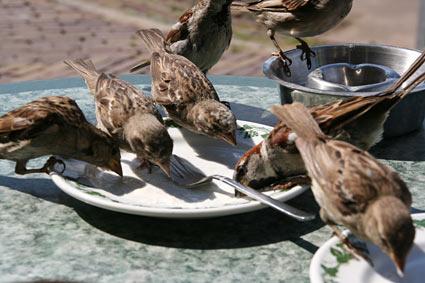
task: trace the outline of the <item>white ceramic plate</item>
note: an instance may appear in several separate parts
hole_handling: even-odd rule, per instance
[[[327,282],[342,282],[346,283],[355,282],[372,282],[376,283],[391,282],[405,282],[414,283],[425,282],[425,213],[411,214],[416,228],[416,235],[413,247],[409,254],[403,277],[399,276],[393,263],[389,257],[385,254],[375,245],[368,243],[362,243],[369,251],[369,257],[375,265],[373,267],[364,260],[355,258],[347,252],[340,241],[337,237],[333,237],[323,245],[319,249],[313,257],[310,267],[310,279],[312,283]]]
[[[134,154],[123,152],[121,160],[124,175],[123,179],[109,171],[103,171],[89,164],[74,160],[66,160],[66,170],[61,174],[53,171],[50,175],[54,183],[66,193],[73,197],[89,204],[111,210],[132,214],[161,217],[180,218],[196,218],[220,216],[253,211],[265,207],[262,203],[245,198],[234,198],[234,188],[217,181],[207,184],[195,189],[187,189],[174,184],[158,167],[154,167],[151,174],[144,170],[136,169],[140,164],[135,158]],[[216,174],[232,177],[235,164],[246,151],[254,145],[262,141],[272,127],[244,121],[238,121],[237,139],[238,147],[233,147],[224,141],[208,138],[171,125],[168,131],[174,142],[173,154],[187,160],[197,167],[207,175]],[[295,197],[306,190],[307,186],[298,186],[286,191],[267,192],[274,198],[284,201]]]

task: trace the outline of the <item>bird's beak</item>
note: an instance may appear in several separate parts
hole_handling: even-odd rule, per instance
[[[108,163],[109,169],[116,173],[122,177],[123,175],[122,169],[120,161],[115,159],[110,159]]]
[[[161,162],[157,161],[155,163],[170,177],[171,177],[170,174],[170,159],[168,159],[166,160]]]
[[[393,261],[397,270],[398,275],[403,278],[405,265],[406,263],[407,255],[403,257],[397,256],[394,252],[390,252],[389,255],[390,257]]]
[[[237,146],[236,133],[234,130],[233,132],[229,133],[225,133],[218,135],[218,137],[224,140],[232,145],[236,147]]]

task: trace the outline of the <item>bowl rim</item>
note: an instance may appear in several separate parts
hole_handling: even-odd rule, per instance
[[[317,94],[330,95],[339,97],[343,98],[363,96],[373,96],[383,91],[361,92],[344,92],[327,90],[323,90],[310,88],[294,83],[286,81],[280,78],[272,71],[271,67],[279,58],[276,56],[272,56],[263,63],[263,72],[266,77],[279,83],[279,84],[291,89],[317,95]],[[310,47],[313,51],[320,48],[341,47],[351,48],[362,47],[372,47],[390,49],[397,49],[417,53],[418,57],[421,53],[420,50],[389,45],[377,44],[355,43],[342,43],[340,44],[329,44],[312,46]],[[419,92],[425,89],[425,84],[421,82],[421,84],[411,91],[411,93]],[[302,51],[296,48],[284,52],[285,55],[288,55],[292,53],[299,53]]]

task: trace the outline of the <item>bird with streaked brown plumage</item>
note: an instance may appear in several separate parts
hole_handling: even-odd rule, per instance
[[[385,166],[368,153],[348,143],[330,138],[324,134],[306,107],[297,101],[292,104],[272,107],[272,112],[289,126],[296,136],[294,142],[299,151],[312,182],[311,188],[315,198],[319,205],[321,219],[332,228],[335,233],[352,252],[363,257],[369,261],[368,257],[360,252],[336,226],[336,224],[345,226],[356,236],[362,240],[374,243],[390,256],[394,263],[399,274],[403,274],[404,268],[415,237],[415,229],[410,213],[412,198],[409,190],[404,182],[396,172]]]
[[[425,79],[425,74],[417,76],[407,84],[405,83],[425,61],[425,51],[416,60],[390,88],[375,95],[356,97],[344,100],[339,100],[323,104],[309,106],[308,109],[317,122],[324,133],[337,139],[348,142],[366,151],[383,138],[383,127],[391,109]],[[292,130],[282,120],[273,129],[264,140],[247,151],[240,159],[235,167],[234,179],[243,184],[257,189],[270,186],[276,189],[284,189],[300,183],[310,182],[305,176],[306,170],[293,139],[294,135]]]
[[[146,95],[140,90],[131,84],[117,77],[98,72],[95,67],[92,61],[79,59],[75,60],[66,60],[65,63],[77,71],[85,80],[90,92],[94,99],[96,107],[96,116],[98,123],[98,127],[110,135],[122,149],[136,154],[138,159],[142,162],[140,169],[147,167],[150,171],[153,164],[158,165],[169,177],[170,173],[170,159],[172,154],[173,142],[164,125],[162,117],[151,98]]]
[[[182,56],[172,53],[162,33],[157,29],[146,29],[137,31],[151,53],[151,63],[150,67],[152,78],[152,96],[155,102],[162,106],[170,118],[172,118],[179,125],[193,132],[220,139],[236,146],[236,120],[234,115],[229,106],[220,100],[212,84],[206,76],[194,63]]]
[[[301,44],[296,47],[302,50],[301,60],[306,60],[308,69],[310,69],[312,64],[311,59],[315,54],[301,37],[309,37],[321,34],[332,28],[340,22],[347,16],[351,9],[353,0],[255,0],[246,3],[241,1],[234,1],[231,6],[233,10],[254,13],[257,17],[257,21],[263,24],[267,27],[267,33],[277,50],[276,55],[281,58],[285,72],[289,77],[291,74],[290,69],[291,61],[283,52],[275,38],[276,32],[296,38]]]
[[[201,69],[202,72],[207,73],[220,59],[225,51],[229,47],[232,37],[231,15],[230,6],[233,0],[199,0],[195,5],[186,11],[172,27],[166,37],[171,52],[185,57]],[[133,68],[131,72],[136,71],[150,64],[150,60],[145,60]]]
[[[83,113],[74,100],[68,97],[58,96],[50,96],[35,100],[17,108],[0,117],[0,159],[6,159],[16,162],[15,173],[19,174],[40,173],[49,173],[50,166],[58,162],[64,164],[64,163],[52,156],[41,168],[31,169],[25,168],[28,160],[47,155],[59,155],[65,158],[72,158],[92,164],[99,167],[111,170],[122,176],[122,170],[120,162],[120,152],[118,147],[108,135],[88,122]]]

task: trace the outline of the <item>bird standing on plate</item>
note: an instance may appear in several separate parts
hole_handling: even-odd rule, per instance
[[[66,158],[72,158],[87,162],[97,166],[111,170],[122,176],[119,148],[108,135],[95,127],[87,121],[83,113],[74,100],[68,97],[54,96],[40,98],[28,103],[0,117],[0,159],[16,161],[15,174],[44,173],[49,173],[49,167],[57,163],[64,163],[54,157],[49,159],[42,168],[34,169],[27,169],[26,164],[28,160],[47,155],[60,155]]]
[[[315,56],[315,53],[311,50],[306,42],[301,39],[301,37],[309,37],[318,35],[327,31],[339,23],[347,16],[351,9],[353,0],[259,0],[246,3],[237,1],[232,4],[232,8],[242,11],[248,11],[257,14],[257,21],[263,24],[267,27],[267,34],[274,44],[278,51],[277,55],[281,58],[285,72],[289,77],[291,74],[289,67],[292,62],[287,56],[285,56],[275,38],[275,32],[295,37],[301,44],[296,47],[302,50],[301,60],[307,60],[307,67],[311,69],[311,56]]]
[[[200,68],[202,72],[207,73],[220,59],[225,50],[229,47],[232,36],[231,15],[230,6],[233,0],[199,0],[196,5],[185,12],[171,29],[165,39],[169,45],[170,50],[174,53],[185,57],[191,61]],[[131,70],[131,73],[150,64],[149,59],[138,65]]]
[[[410,214],[412,199],[411,195],[406,185],[397,173],[386,167],[368,153],[348,143],[332,139],[324,134],[305,106],[300,103],[296,102],[290,105],[272,106],[272,112],[288,125],[296,134],[295,143],[301,155],[312,181],[311,188],[315,198],[321,208],[320,213],[321,219],[333,229],[337,235],[352,251],[356,252],[355,248],[349,241],[338,229],[334,224],[339,224],[348,228],[360,239],[374,243],[390,256],[399,272],[403,273],[408,254],[413,244],[415,233],[415,229]]]
[[[151,54],[152,95],[156,103],[160,104],[174,121],[181,126],[193,132],[203,134],[213,138],[217,138],[222,139],[236,147],[236,120],[233,113],[228,106],[221,102],[213,86],[202,71],[194,64],[184,57],[171,52],[161,32],[156,29],[147,29],[137,31],[145,43]]]
[[[339,100],[324,104],[310,106],[309,110],[324,133],[337,139],[346,141],[366,151],[382,139],[384,123],[391,109],[418,85],[425,79],[424,74],[418,76],[407,85],[399,89],[425,61],[425,51],[416,60],[402,76],[387,90],[372,96],[356,97],[345,100]],[[294,133],[286,124],[284,120],[277,124],[264,141],[253,147],[242,156],[235,167],[234,179],[243,184],[257,189],[270,185],[276,189],[284,189],[297,184],[310,181],[305,175],[306,171],[300,155],[294,144]]]
[[[151,170],[152,163],[157,164],[169,177],[170,173],[170,162],[173,146],[173,142],[164,125],[162,117],[151,98],[147,96],[134,86],[112,75],[108,77],[103,73],[98,73],[92,61],[78,59],[76,60],[66,60],[65,63],[77,71],[85,80],[91,94],[94,98],[96,106],[96,115],[98,123],[98,127],[113,137],[120,147],[125,150],[136,154],[138,159],[142,162],[141,168],[146,167]]]

